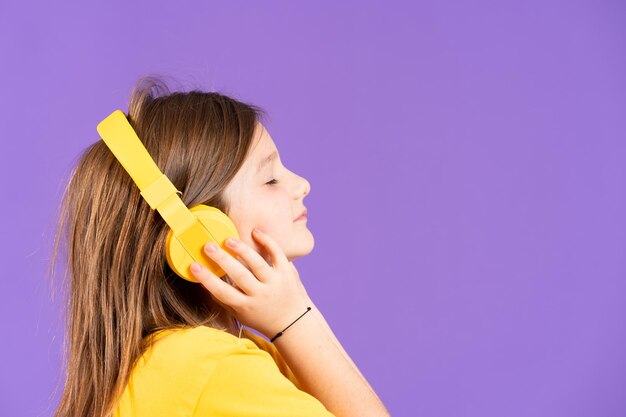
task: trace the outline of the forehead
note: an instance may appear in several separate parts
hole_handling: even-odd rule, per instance
[[[278,151],[277,150],[274,143],[269,133],[261,123],[257,122],[250,150],[241,170],[241,176],[249,178],[256,176],[260,164],[271,154]]]
[[[260,162],[273,152],[278,153],[274,143],[268,132],[261,123],[257,123],[249,152],[242,166],[231,181],[227,186],[224,192],[224,196],[230,205],[234,201],[240,201],[245,200],[247,195],[249,195],[249,188],[255,186],[259,181],[261,174],[256,172]],[[230,210],[234,210],[233,206]]]
[[[271,137],[269,133],[264,126],[264,125],[259,122],[258,121],[254,133],[253,144],[253,148],[251,154],[256,156],[260,158],[270,151],[274,149],[274,145]]]
[[[253,140],[252,147],[246,162],[255,169],[268,155],[277,150],[275,145],[269,133],[261,123],[257,123]]]

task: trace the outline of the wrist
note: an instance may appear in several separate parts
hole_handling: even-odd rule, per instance
[[[313,307],[312,303],[307,303],[304,311],[299,314],[280,330],[268,335],[267,336],[271,343],[283,336],[284,333],[290,330],[295,326],[297,326],[300,321],[303,320],[306,315],[312,314]]]

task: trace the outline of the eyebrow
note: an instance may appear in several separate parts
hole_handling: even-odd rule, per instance
[[[257,174],[262,170],[264,166],[265,166],[278,156],[276,151],[272,152],[272,153],[261,160],[257,168]]]

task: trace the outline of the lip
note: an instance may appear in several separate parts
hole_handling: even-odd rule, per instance
[[[294,222],[297,221],[306,220],[307,213],[307,209],[305,208],[303,212],[294,220]]]

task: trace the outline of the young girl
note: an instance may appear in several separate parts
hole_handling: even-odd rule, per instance
[[[215,92],[171,92],[159,79],[148,77],[139,81],[131,94],[127,119],[156,164],[180,192],[183,203],[190,208],[202,204],[218,208],[232,220],[240,237],[229,248],[206,244],[205,254],[226,273],[219,278],[207,268],[191,269],[198,283],[181,278],[169,267],[164,249],[169,227],[156,210],[152,210],[127,172],[102,140],[89,146],[74,169],[66,189],[52,263],[57,256],[60,241],[67,247],[67,328],[64,389],[55,416],[138,416],[389,416],[386,409],[334,335],[323,316],[307,294],[292,260],[310,253],[315,242],[306,224],[306,211],[303,200],[310,190],[310,183],[285,167],[269,134],[261,123],[264,110]],[[271,342],[246,329],[244,325],[262,334]]]

